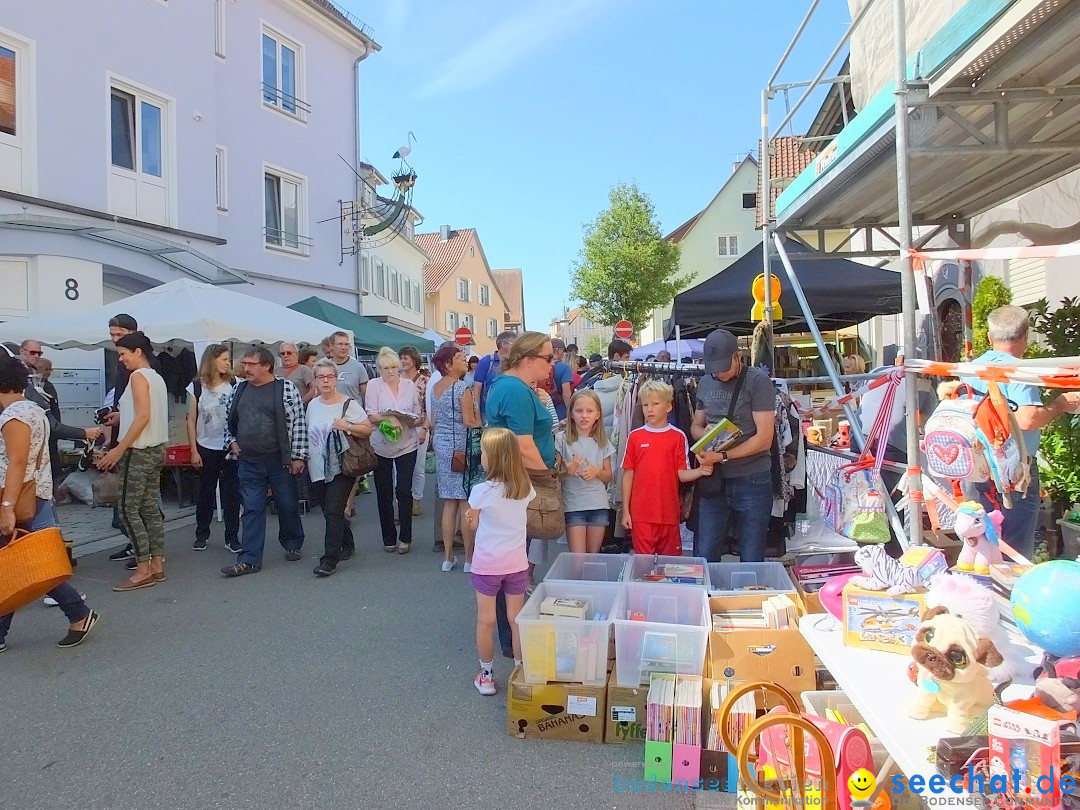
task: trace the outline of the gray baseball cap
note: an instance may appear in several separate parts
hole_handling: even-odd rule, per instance
[[[722,329],[716,329],[706,337],[703,348],[703,360],[706,373],[710,374],[727,372],[731,367],[734,355],[738,350],[738,343],[736,337],[729,331]]]

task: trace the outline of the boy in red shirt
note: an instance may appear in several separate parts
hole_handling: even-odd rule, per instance
[[[639,397],[646,424],[629,433],[622,465],[623,526],[632,533],[634,553],[682,556],[680,531],[681,509],[679,482],[689,482],[712,474],[713,466],[699,462],[700,466],[695,470],[688,469],[688,444],[685,434],[667,422],[673,406],[673,388],[667,384],[653,379],[641,384]]]

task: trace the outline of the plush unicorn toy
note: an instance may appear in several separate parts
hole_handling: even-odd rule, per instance
[[[989,574],[989,565],[1002,562],[1002,555],[999,548],[1000,531],[1004,518],[1003,514],[997,510],[987,513],[980,503],[972,501],[967,501],[960,504],[957,508],[954,531],[964,542],[964,546],[958,557],[956,569],[962,571],[973,571],[980,574]]]

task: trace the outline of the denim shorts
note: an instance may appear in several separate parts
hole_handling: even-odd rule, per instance
[[[529,583],[529,571],[525,570],[507,574],[493,575],[479,574],[474,572],[470,573],[471,583],[476,591],[483,595],[491,597],[497,596],[501,589],[504,594],[513,596],[524,595]]]
[[[592,510],[571,511],[565,513],[565,522],[568,527],[587,526],[601,526],[608,527],[610,520],[610,509],[590,509]]]

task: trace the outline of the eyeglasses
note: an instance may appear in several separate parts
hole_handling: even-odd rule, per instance
[[[261,365],[261,361],[248,361],[244,360],[246,361],[241,361],[243,366],[254,366]]]
[[[544,360],[549,363],[553,363],[554,355],[552,352],[551,354],[543,355],[538,354],[534,355],[529,355],[532,357]]]
[[[28,355],[35,356],[43,356],[44,351],[40,350],[25,350]]]
[[[336,380],[338,376],[331,374],[317,374],[319,375],[314,375],[314,379],[319,380]]]
[[[279,356],[283,356],[281,357],[288,356],[296,354],[294,353],[296,352],[284,350],[286,351],[283,351],[279,352]]]

